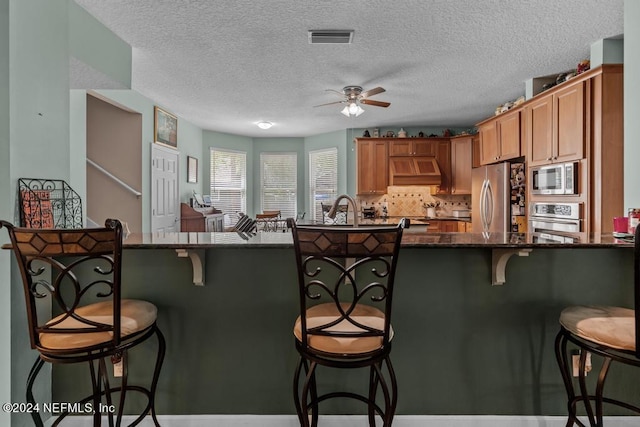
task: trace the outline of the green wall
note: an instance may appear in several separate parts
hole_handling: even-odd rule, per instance
[[[7,202],[11,200],[10,158],[10,97],[9,93],[10,81],[10,46],[9,39],[10,33],[9,0],[0,0],[0,199],[5,202],[0,204],[0,218],[12,218],[13,214],[12,204]],[[0,342],[9,344],[0,347],[0,402],[11,402],[11,290],[10,286],[0,286]],[[0,283],[10,283],[10,254],[5,251],[0,250]],[[0,425],[10,425],[10,414],[3,411],[0,415]],[[6,233],[0,229],[0,246],[8,241]]]
[[[397,374],[399,390],[398,414],[483,415],[566,415],[566,402],[561,377],[555,361],[553,345],[561,310],[569,304],[604,304],[632,306],[632,249],[536,249],[527,257],[512,257],[506,271],[506,285],[490,286],[491,253],[489,249],[438,248],[401,248],[395,287],[393,323],[395,334],[391,356]],[[292,329],[299,310],[293,248],[286,248],[210,249],[206,251],[206,286],[198,287],[191,284],[191,262],[176,257],[174,250],[124,250],[125,297],[149,300],[158,306],[159,325],[167,339],[167,352],[157,396],[159,414],[294,414],[291,383],[297,360]],[[77,397],[78,387],[86,379],[82,368],[67,366],[54,369],[54,401],[66,401]],[[346,387],[366,391],[367,371],[319,370],[320,389]],[[632,368],[616,365],[607,383],[607,390],[617,396],[638,396],[640,389]],[[149,378],[155,342],[137,352],[132,350],[130,372],[138,382]],[[363,406],[342,400],[322,406],[321,413],[362,413]],[[599,362],[594,355],[594,370]]]
[[[67,2],[43,0],[11,0],[2,2],[3,13],[9,12],[8,25],[2,25],[2,47],[0,51],[0,65],[6,70],[7,59],[10,64],[8,77],[4,71],[1,78],[8,82],[9,97],[2,96],[2,118],[0,148],[8,157],[3,156],[2,191],[6,196],[3,200],[7,207],[1,217],[15,221],[14,203],[17,179],[21,177],[52,178],[70,181],[70,166],[73,156],[69,142],[70,137],[69,124],[69,59]],[[23,295],[16,268],[6,269],[6,262],[2,262],[2,282],[11,285],[2,288],[10,291],[10,298],[0,298],[4,304],[11,303],[11,309],[1,311],[11,315],[11,336],[10,341],[11,397],[5,401],[23,402],[26,377],[37,353],[29,349]],[[35,388],[40,401],[51,401],[47,368]],[[14,426],[30,425],[30,417],[25,414],[13,414],[10,422]],[[3,354],[3,371],[8,366]],[[6,239],[6,233],[2,230],[2,240]],[[8,135],[6,131],[7,116],[9,127]]]
[[[131,88],[132,51],[131,47],[112,32],[86,11],[72,0],[68,0],[69,28],[69,40],[71,55],[78,60],[95,70],[102,75],[107,76],[115,82],[116,87]],[[88,89],[97,89],[95,86]]]
[[[624,108],[625,112],[624,129],[625,140],[624,145],[625,154],[624,159],[624,180],[625,184],[624,199],[625,212],[630,207],[635,208],[640,207],[640,192],[637,184],[640,180],[640,170],[637,166],[637,161],[640,157],[640,142],[637,137],[640,133],[640,84],[640,1],[634,0],[624,0],[624,68]]]

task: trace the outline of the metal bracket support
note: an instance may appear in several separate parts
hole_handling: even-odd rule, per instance
[[[193,276],[193,281],[194,285],[199,286],[204,286],[205,280],[205,269],[206,265],[205,260],[205,250],[201,249],[181,249],[175,249],[179,258],[190,258],[192,264]]]
[[[512,255],[527,256],[532,252],[532,248],[523,248],[521,249],[492,249],[492,285],[501,285],[505,284],[506,266],[508,261]]]

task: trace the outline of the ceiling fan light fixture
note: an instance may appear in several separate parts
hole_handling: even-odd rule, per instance
[[[359,105],[356,102],[352,101],[346,106],[344,108],[341,112],[344,115],[348,117],[357,117],[363,113],[364,109]]]
[[[265,130],[270,129],[273,125],[273,123],[266,121],[262,121],[257,123],[257,126],[261,129]]]

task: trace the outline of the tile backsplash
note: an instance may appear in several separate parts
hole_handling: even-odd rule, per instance
[[[425,203],[436,202],[441,202],[437,212],[438,216],[451,216],[454,209],[471,209],[471,200],[469,195],[431,195],[431,190],[429,186],[389,186],[387,194],[372,196],[359,196],[358,199],[361,209],[375,207],[378,216],[382,215],[385,205],[389,216],[407,216],[409,217],[426,215]]]

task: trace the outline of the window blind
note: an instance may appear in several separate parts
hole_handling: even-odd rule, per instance
[[[233,226],[237,221],[239,212],[246,213],[246,153],[212,148],[210,151],[210,191],[212,203],[216,208],[221,210],[225,215],[225,226]]]
[[[296,217],[297,207],[297,153],[261,153],[261,205],[262,211],[274,211],[279,210],[282,218]]]
[[[313,220],[322,220],[321,204],[332,204],[337,195],[337,147],[332,148],[312,151],[309,154],[309,168],[310,172],[309,183],[309,189],[311,212],[309,217]]]

